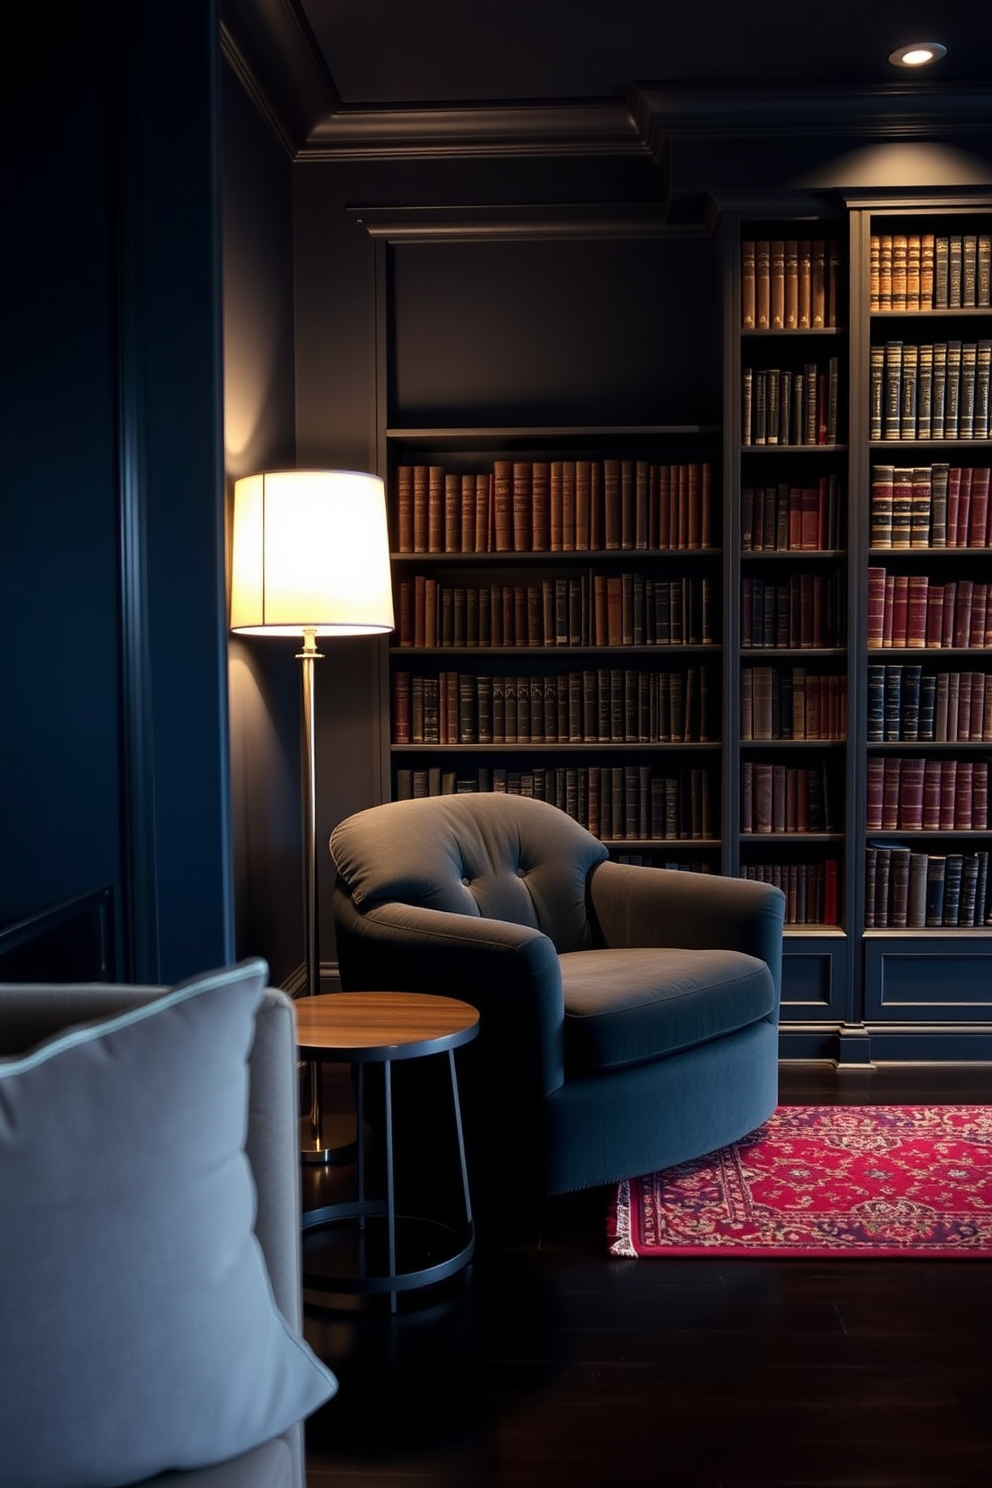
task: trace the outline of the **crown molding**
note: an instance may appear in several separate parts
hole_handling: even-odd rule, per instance
[[[348,208],[348,215],[372,237],[391,243],[415,242],[460,242],[537,239],[707,237],[713,233],[718,218],[711,198],[702,196],[692,201],[692,210],[674,214],[668,201],[624,203],[536,204],[414,207],[385,206]]]
[[[341,108],[315,124],[299,154],[304,161],[560,156],[646,156],[647,151],[626,103],[605,101],[556,105],[496,105],[472,107],[415,108],[372,110]]]
[[[975,84],[947,87],[902,81],[894,84],[857,86],[841,89],[811,86],[793,88],[713,85],[635,85],[630,96],[630,110],[646,147],[655,159],[661,159],[673,137],[702,136],[775,137],[819,135],[901,138],[980,132],[992,126],[992,89]]]
[[[220,51],[246,92],[291,157],[295,157],[317,121],[338,111],[342,103],[314,38],[294,0],[220,0]]]

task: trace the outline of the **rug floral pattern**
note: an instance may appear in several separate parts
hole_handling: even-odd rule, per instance
[[[780,1107],[767,1122],[742,1140],[705,1157],[619,1184],[609,1218],[610,1253],[617,1257],[694,1255],[747,1256],[992,1256],[992,1106],[842,1107]]]

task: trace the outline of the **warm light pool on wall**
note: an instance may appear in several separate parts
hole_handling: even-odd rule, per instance
[[[908,67],[920,67],[939,60],[946,55],[946,47],[939,42],[916,42],[898,48],[890,53],[888,59],[894,65]]]

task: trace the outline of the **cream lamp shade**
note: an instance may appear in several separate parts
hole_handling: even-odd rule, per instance
[[[386,633],[394,628],[384,483],[372,474],[339,470],[290,470],[245,476],[235,482],[232,557],[231,630],[245,634],[299,636],[308,630],[321,637]]]

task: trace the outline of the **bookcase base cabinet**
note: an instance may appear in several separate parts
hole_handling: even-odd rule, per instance
[[[826,931],[820,934],[790,932],[787,928],[784,939],[782,980],[783,984],[779,1041],[781,1059],[839,1059],[838,1031],[843,1022],[848,999],[848,938],[842,930]]]
[[[963,1025],[988,1025],[987,1036],[992,1040],[992,930],[970,934],[954,931],[929,933],[900,931],[867,933],[864,940],[865,1020],[872,1024],[930,1024],[941,1029]]]

